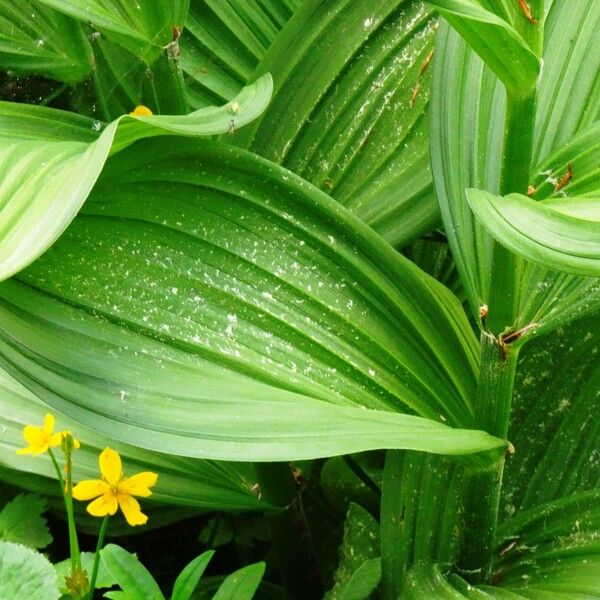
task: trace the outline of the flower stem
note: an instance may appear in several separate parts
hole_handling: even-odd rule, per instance
[[[71,566],[71,572],[74,576],[80,569],[80,554],[74,517],[72,490],[72,484],[71,453],[67,451],[67,481],[65,486],[65,481],[62,475],[60,467],[52,450],[49,447],[48,451],[57,474],[66,509],[69,534],[69,539]]]
[[[93,600],[94,591],[96,583],[99,566],[100,554],[103,544],[110,516],[107,514],[104,518],[101,525],[98,537],[92,572],[90,582],[88,600]]]

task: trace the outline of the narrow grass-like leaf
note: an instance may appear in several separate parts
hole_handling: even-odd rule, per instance
[[[20,278],[1,285],[2,358],[15,374],[56,408],[101,431],[145,447],[189,455],[238,460],[276,460],[325,456],[379,447],[397,447],[454,453],[482,450],[503,443],[480,432],[457,431],[447,426],[470,427],[475,365],[475,339],[459,304],[446,289],[405,259],[335,201],[281,167],[239,149],[164,139],[146,141],[118,154],[69,231]],[[425,419],[397,412],[417,413]]]
[[[515,253],[526,258],[530,261],[554,270],[583,276],[600,277],[600,198],[580,198],[558,199],[538,202],[520,194],[513,194],[503,197],[498,197],[481,190],[469,189],[466,194],[471,208],[490,234],[500,243]]]
[[[390,243],[401,246],[436,226],[438,214],[431,186],[428,151],[428,104],[434,29],[437,18],[423,2],[395,0],[375,6],[369,0],[343,0],[338,2],[307,2],[295,13],[260,63],[256,74],[272,72],[275,83],[274,98],[262,120],[239,134],[241,144],[295,172],[331,195],[384,236]],[[340,30],[345,32],[343,45],[339,43]]]
[[[210,550],[199,556],[188,564],[177,577],[173,589],[171,600],[188,600],[190,599],[208,564],[214,555],[214,551]]]
[[[243,90],[233,103],[222,107],[205,108],[184,116],[171,116],[133,117],[126,115],[107,125],[101,133],[102,123],[69,113],[38,107],[7,103],[0,103],[0,170],[4,175],[0,188],[0,280],[5,279],[26,266],[46,250],[60,235],[75,216],[91,190],[109,155],[144,137],[173,134],[196,136],[208,136],[229,131],[232,125],[243,126],[262,112],[269,101],[272,85],[268,75]]]
[[[80,23],[69,18],[53,8],[44,6],[33,0],[1,0],[0,5],[0,66],[3,70],[12,71],[18,74],[38,74],[71,84],[85,79],[92,67],[92,55],[91,48]]]

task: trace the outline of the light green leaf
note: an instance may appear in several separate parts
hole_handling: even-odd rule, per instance
[[[58,577],[51,563],[41,554],[20,544],[6,541],[0,541],[0,598],[9,600],[58,600],[60,593],[58,589]]]
[[[339,564],[334,576],[335,580],[334,586],[325,596],[326,600],[364,600],[373,592],[379,583],[381,572],[379,524],[365,509],[354,503],[350,503],[345,523],[343,540],[340,549],[340,557]]]
[[[37,0],[40,2],[76,19],[89,23],[117,41],[135,55],[146,58],[149,64],[162,52],[163,48],[173,41],[173,27],[183,28],[188,10],[189,0],[140,0],[134,3],[127,0]]]
[[[515,253],[547,268],[583,276],[600,277],[600,198],[581,198],[555,199],[539,202],[519,194],[513,194],[503,197],[498,197],[484,191],[471,189],[465,192],[471,208],[489,233],[500,243]]]
[[[493,241],[472,212],[466,199],[465,188],[475,188],[498,194],[504,124],[505,93],[499,82],[461,38],[443,24],[438,33],[432,97],[432,167],[435,174],[436,190],[447,235],[474,317],[478,319],[478,306],[488,303]],[[552,2],[545,22],[544,69],[541,79],[536,121],[534,149],[543,148],[543,152],[536,151],[530,181],[539,186],[542,171],[564,165],[558,172],[558,179],[564,176],[569,158],[578,159],[577,172],[593,176],[593,157],[588,165],[581,138],[597,117],[600,100],[600,86],[595,85],[599,52],[591,52],[598,39],[593,33],[600,25],[600,3],[584,0],[572,12],[564,2]],[[597,278],[584,278],[549,270],[526,262],[523,267],[520,303],[513,325],[517,329],[536,322],[539,326],[533,335],[552,329],[600,306],[600,285]],[[553,162],[571,142],[574,149],[573,155],[562,154],[563,163]],[[567,193],[578,182],[575,176],[565,189]],[[593,188],[592,181],[582,186],[582,194]]]
[[[374,228],[392,244],[402,246],[438,224],[438,211],[432,192],[428,148],[428,106],[434,31],[436,20],[432,10],[422,2],[415,0],[374,3],[368,0],[342,0],[335,2],[305,2],[289,21],[258,66],[256,74],[272,72],[275,83],[274,98],[261,121],[236,136],[242,145],[288,168],[328,193]],[[344,43],[339,43],[343,31]]]
[[[440,13],[465,39],[486,64],[502,82],[513,97],[527,97],[535,87],[540,67],[539,60],[529,47],[525,41],[509,23],[483,7],[475,0],[429,0],[429,3],[436,7]]]
[[[71,84],[83,80],[89,73],[92,67],[92,52],[81,25],[52,8],[44,6],[33,0],[1,0],[0,5],[0,66],[3,70],[12,71],[18,74],[39,74]]]
[[[504,444],[482,432],[456,430],[447,425],[470,428],[476,364],[474,336],[458,303],[446,289],[405,259],[335,201],[286,170],[239,149],[164,139],[137,144],[114,159],[81,214],[61,240],[17,279],[0,285],[1,356],[14,374],[59,410],[110,436],[148,448],[187,455],[235,460],[278,460],[316,457],[387,446],[455,453],[478,451]],[[35,356],[25,349],[35,347]]]
[[[207,566],[214,554],[214,550],[204,552],[204,553],[193,560],[184,568],[177,578],[174,585],[171,600],[189,600],[204,572]]]
[[[62,111],[18,104],[0,103],[0,171],[5,174],[0,189],[0,280],[5,279],[25,267],[47,249],[61,234],[82,206],[102,169],[109,154],[117,152],[140,138],[163,135],[206,136],[227,132],[233,122],[238,126],[242,126],[258,116],[268,103],[272,87],[271,78],[267,75],[243,90],[233,103],[223,107],[204,108],[185,116],[171,116],[133,117],[125,115],[103,128],[100,122]]]
[[[46,520],[42,516],[47,507],[45,500],[34,494],[18,496],[6,504],[0,512],[0,539],[21,544],[33,548],[44,548],[52,541],[52,537],[48,529]]]
[[[118,584],[126,595],[128,599],[145,600],[164,600],[164,597],[153,577],[134,555],[128,552],[120,546],[113,544],[108,544],[101,550],[101,556],[104,563]],[[113,595],[109,592],[104,595],[109,598]]]
[[[255,564],[250,565],[236,571],[228,576],[221,585],[213,597],[213,600],[252,600],[263,576],[265,568],[265,562],[259,562]]]
[[[257,480],[253,468],[249,465],[176,458],[135,448],[131,445],[118,442],[112,437],[99,435],[75,420],[56,414],[58,428],[71,430],[81,442],[81,448],[77,450],[74,471],[74,481],[98,478],[98,455],[105,447],[110,446],[121,454],[126,471],[131,474],[141,471],[153,471],[159,474],[157,485],[153,489],[153,495],[146,502],[152,518],[152,506],[160,508],[162,503],[170,505],[169,511],[174,512],[173,504],[212,510],[218,509],[227,510],[269,509],[269,505],[259,500],[251,489]],[[56,474],[49,459],[18,456],[16,450],[25,445],[22,433],[25,424],[41,424],[46,413],[53,410],[0,369],[0,428],[3,432],[0,450],[0,465],[15,470],[14,482],[29,489],[35,489],[46,494],[60,494],[56,480]],[[28,480],[29,473],[45,477],[49,483],[45,487],[39,479]],[[62,498],[58,498],[55,508],[62,509]],[[2,479],[7,478],[7,473],[2,471]],[[97,518],[93,527],[97,531]]]

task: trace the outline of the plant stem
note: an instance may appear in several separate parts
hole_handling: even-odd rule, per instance
[[[527,194],[530,174],[535,118],[535,111],[537,95],[535,91],[524,99],[507,97],[507,102],[504,133],[504,146],[500,185],[500,195],[515,193]],[[488,326],[491,332],[498,336],[508,327],[512,326],[518,313],[519,290],[522,260],[497,242],[493,248],[490,285]]]
[[[485,453],[463,468],[465,480],[462,522],[462,538],[457,567],[460,573],[473,583],[485,582],[491,573],[499,503],[504,463],[504,456],[496,453]],[[481,359],[480,374],[475,409],[475,422],[477,426],[502,439],[506,439],[518,356],[518,347],[508,347],[506,358],[502,353],[499,342],[491,333],[483,332],[481,339]]]
[[[67,471],[68,477],[67,484],[67,490],[65,484],[60,467],[52,450],[49,447],[48,451],[57,474],[66,509],[69,535],[69,539],[71,566],[71,574],[74,575],[80,570],[80,554],[74,517],[72,490],[71,465],[67,464]],[[70,453],[68,453],[67,461],[71,462]]]
[[[98,538],[90,582],[88,600],[93,600],[95,586],[99,567],[100,553],[102,547],[110,516],[107,514],[104,518],[101,525]]]
[[[279,568],[288,599],[297,600],[309,600],[321,598],[323,593],[311,548],[310,535],[295,482],[288,463],[256,463],[257,478],[263,499],[283,509],[273,514],[267,515],[273,538],[273,547],[279,563]]]

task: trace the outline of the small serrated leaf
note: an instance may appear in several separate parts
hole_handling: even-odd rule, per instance
[[[48,529],[46,520],[42,515],[47,508],[46,500],[34,494],[28,494],[18,496],[5,505],[0,514],[0,539],[11,542],[19,543],[32,548],[45,548],[53,539]]]

